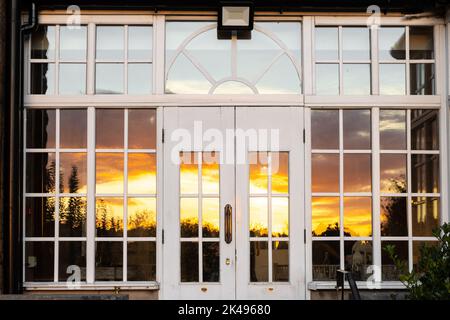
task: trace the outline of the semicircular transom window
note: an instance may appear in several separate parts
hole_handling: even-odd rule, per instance
[[[301,94],[301,24],[297,22],[256,22],[250,40],[241,40],[234,37],[230,40],[217,40],[216,22],[167,22],[166,27],[166,76],[165,93],[170,94]]]

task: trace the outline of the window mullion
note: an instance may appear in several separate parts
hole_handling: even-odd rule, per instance
[[[86,79],[87,86],[86,91],[87,95],[93,95],[95,92],[95,57],[96,35],[96,27],[94,23],[89,23],[88,28],[88,40],[87,51],[88,49],[87,56],[87,64],[86,68],[87,80]]]
[[[378,44],[378,32],[379,28],[374,27],[372,28],[371,29],[370,35],[371,47],[371,67],[372,71],[371,73],[372,85],[371,83],[372,89],[372,95],[378,95],[380,94],[379,87],[379,67]]]
[[[87,283],[94,283],[95,279],[95,173],[96,175],[95,168],[95,108],[89,106],[88,111],[88,124],[87,128],[88,132],[87,158],[87,187],[88,185],[87,194],[87,225],[86,238],[87,242],[86,245],[87,249],[86,260],[86,269],[87,267],[86,277]]]
[[[381,282],[381,269],[382,265],[381,256],[381,242],[380,219],[380,155],[379,122],[379,108],[373,108],[372,111],[372,152],[372,223],[373,245],[373,263],[375,267],[374,270],[374,280],[377,282]]]
[[[154,76],[153,89],[155,94],[164,94],[165,90],[165,16],[159,15],[155,17],[153,26],[154,30],[154,34],[153,61],[153,68],[152,68]]]

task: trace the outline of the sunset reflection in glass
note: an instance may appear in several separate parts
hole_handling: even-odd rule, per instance
[[[128,202],[127,213],[128,219],[127,226],[128,234],[127,232],[128,237],[156,237],[156,198],[128,198]]]
[[[123,193],[123,184],[124,175],[123,171],[124,167],[124,158],[122,153],[96,153],[96,194],[116,194]]]
[[[364,237],[368,237],[372,235],[372,214],[371,197],[344,197],[344,232],[350,236]]]
[[[104,198],[97,198],[96,203],[96,232],[98,237],[121,237],[123,234],[123,198],[112,198],[106,197]]]
[[[312,236],[340,236],[339,220],[340,214],[339,197],[312,197]]]
[[[156,194],[156,154],[130,153],[128,156],[128,192],[135,194]]]

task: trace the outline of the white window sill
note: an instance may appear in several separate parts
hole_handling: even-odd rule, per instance
[[[377,283],[375,282],[358,281],[356,282],[358,289],[363,290],[402,290],[406,289],[405,285],[399,281],[386,281]],[[336,290],[336,281],[313,281],[309,282],[307,286],[308,290],[316,291],[317,290]],[[344,287],[349,290],[350,288],[347,282]]]
[[[74,291],[110,291],[137,290],[159,290],[159,283],[155,282],[130,282],[126,283],[120,282],[99,282],[91,284],[83,283],[76,285],[68,284],[64,282],[59,283],[49,282],[44,282],[40,283],[34,282],[29,282],[23,284],[24,289],[28,291],[59,291],[63,290]]]

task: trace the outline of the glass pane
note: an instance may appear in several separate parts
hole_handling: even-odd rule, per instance
[[[339,149],[339,110],[311,110],[311,131],[312,149]]]
[[[220,215],[220,200],[217,198],[202,198],[202,223],[203,237],[219,237]]]
[[[47,64],[48,63],[31,63],[31,69],[30,90],[30,94],[34,94],[53,95],[55,94],[55,64],[51,63]]]
[[[368,237],[372,235],[372,214],[371,197],[344,197],[344,235],[347,236]]]
[[[301,23],[295,22],[285,22],[257,22],[256,25],[257,26],[275,34],[283,43],[294,55],[294,56],[299,58],[301,53],[301,37],[298,36],[302,34],[301,31]]]
[[[300,71],[297,70],[290,57],[283,55],[272,65],[257,83],[256,86],[258,93],[263,94],[300,94],[302,91],[301,82],[299,76]]]
[[[147,60],[151,62],[152,58],[153,30],[151,26],[128,26],[128,60]]]
[[[380,138],[380,148],[386,150],[406,150],[406,110],[379,110],[380,118],[379,122]]]
[[[339,95],[339,64],[316,64],[316,95]]]
[[[53,237],[55,227],[54,223],[55,215],[55,198],[32,197],[34,198],[26,198],[25,209],[26,237]]]
[[[180,260],[181,270],[181,282],[199,282],[199,246],[197,242],[180,242],[181,250]]]
[[[424,267],[423,266],[419,266],[419,258],[421,255],[421,250],[425,247],[429,248],[433,246],[437,246],[439,242],[435,241],[413,241],[413,268],[417,273],[417,271],[422,272],[426,272],[429,270],[419,270]]]
[[[194,198],[180,198],[180,236],[183,237],[195,237],[195,238],[199,236],[198,229],[198,199]]]
[[[86,193],[87,189],[87,153],[60,153],[60,192],[67,193]]]
[[[289,152],[271,152],[271,167],[272,189],[272,194],[289,194]]]
[[[156,242],[140,242],[127,242],[127,281],[156,281]]]
[[[435,95],[435,71],[434,64],[410,64],[410,95]]]
[[[289,198],[285,197],[282,198],[274,197],[272,199],[272,237],[285,237],[289,236]]]
[[[96,58],[102,60],[124,60],[124,27],[120,26],[97,26],[96,53]]]
[[[73,283],[73,279],[81,281],[86,281],[86,242],[66,241],[59,241],[59,282],[64,282],[68,281]]]
[[[343,64],[343,86],[345,95],[371,95],[371,69],[369,64]]]
[[[411,146],[413,150],[439,150],[439,125],[438,118],[439,110],[411,110]]]
[[[119,63],[118,64],[108,63],[97,63],[96,66],[96,77],[95,94],[124,94],[124,65]]]
[[[433,230],[439,227],[440,216],[439,203],[439,198],[429,197],[412,197],[412,236],[427,236],[431,238]]]
[[[383,27],[379,29],[379,60],[403,60],[406,58],[405,51],[405,41],[406,43],[405,28],[403,27]]]
[[[404,64],[379,64],[380,90],[380,95],[406,95],[406,73]]]
[[[123,193],[124,183],[124,161],[122,153],[96,153],[96,194],[114,194]]]
[[[343,121],[344,149],[362,149],[366,150],[371,148],[371,114],[370,110],[343,110]]]
[[[96,256],[95,281],[123,281],[123,242],[110,242],[100,241],[96,243]]]
[[[344,192],[371,192],[371,185],[372,181],[371,172],[371,154],[344,154]]]
[[[86,64],[59,64],[59,94],[64,95],[82,95],[86,94]]]
[[[102,109],[96,109],[96,149],[104,149],[123,148],[124,144],[124,110]]]
[[[199,194],[198,167],[197,153],[193,152],[181,152],[180,155],[181,162],[180,167],[180,194]]]
[[[156,110],[152,109],[137,109],[131,110],[131,108],[128,112],[128,149],[156,149]]]
[[[268,282],[268,243],[265,241],[250,241],[250,282]]]
[[[381,192],[394,193],[407,193],[407,185],[406,181],[407,171],[407,156],[403,154],[380,154],[380,173],[381,179],[380,183],[381,187]]]
[[[128,194],[156,194],[156,154],[132,153],[128,153]]]
[[[412,193],[439,193],[439,155],[415,154],[411,155],[412,177]]]
[[[202,194],[219,194],[220,182],[219,165],[220,161],[219,152],[203,152],[202,167]]]
[[[353,272],[352,273],[355,281],[365,281],[368,277],[373,276],[373,272],[368,268],[373,264],[372,251],[372,241],[344,241],[345,266],[345,270]]]
[[[394,251],[397,256],[399,260],[406,262],[406,266],[408,266],[408,241],[381,241],[382,251],[382,281],[398,281],[400,275],[402,271],[397,269],[393,260],[389,256],[385,249],[388,246],[394,246],[395,250]]]
[[[40,241],[38,242],[26,242],[25,247],[25,281],[30,282],[54,282],[54,242],[52,241],[46,242]]]
[[[86,236],[86,228],[87,206],[87,199],[84,197],[61,197],[59,205],[60,211],[59,231],[61,237],[82,237]]]
[[[128,64],[128,94],[152,94],[152,80],[153,76],[152,71],[152,64]]]
[[[342,51],[344,61],[366,60],[370,60],[370,37],[369,28],[343,27],[342,30],[342,44],[343,48]]]
[[[127,237],[156,237],[157,214],[156,198],[128,198],[127,217],[128,215],[127,232]]]
[[[96,237],[121,237],[123,234],[123,198],[96,198]]]
[[[340,229],[339,225],[340,215],[340,208],[339,197],[312,197],[312,236],[317,237],[329,236],[333,236],[337,237],[340,236]]]
[[[176,51],[186,38],[193,34],[200,29],[208,26],[212,26],[211,22],[201,21],[178,22],[172,21],[168,21],[166,24],[166,60],[169,61],[172,59]],[[217,34],[215,38],[217,40]]]
[[[55,57],[55,42],[56,38],[55,33],[55,26],[39,25],[36,31],[32,34],[31,41],[31,59],[46,59],[53,60]]]
[[[312,154],[312,192],[339,192],[339,154]]]
[[[315,29],[315,57],[316,61],[321,60],[338,60],[338,28],[334,27],[319,27]]]
[[[220,242],[202,242],[203,250],[203,282],[219,282],[220,278]]]
[[[410,26],[409,29],[410,51],[410,59],[434,59],[434,51],[433,30],[432,26],[428,27],[420,26]]]
[[[79,26],[75,27],[71,26],[60,26],[60,42],[59,46],[60,52],[59,52],[61,60],[86,60],[87,36],[87,28],[84,26]]]
[[[60,148],[87,148],[87,110],[66,109],[64,110],[60,110]]]
[[[235,81],[226,81],[218,86],[214,91],[213,93],[216,94],[254,94],[252,88],[245,84],[241,82]]]
[[[56,170],[55,153],[28,153],[26,156],[26,193],[55,193],[55,180]]]
[[[312,246],[313,280],[319,281],[322,280],[336,280],[336,272],[340,267],[340,245],[339,241],[313,241]]]
[[[273,241],[272,244],[272,282],[289,282],[289,241]]]
[[[249,200],[249,221],[250,237],[268,237],[268,202],[267,198],[257,198],[251,197]]]
[[[407,197],[381,197],[381,213],[380,217],[381,225],[381,236],[408,236],[407,211]]]
[[[268,152],[249,152],[249,174],[250,186],[249,188],[250,194],[268,194]]]
[[[27,148],[55,148],[56,124],[56,111],[54,110],[35,109],[35,110],[26,110],[27,134],[26,138],[27,142]]]

